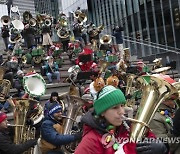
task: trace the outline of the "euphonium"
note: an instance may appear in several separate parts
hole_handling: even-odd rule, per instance
[[[1,88],[0,95],[0,100],[1,102],[5,101],[5,98],[9,93],[11,85],[11,82],[9,80],[5,79],[3,79],[3,78],[5,71],[4,67],[1,66],[0,69],[0,90]]]
[[[142,96],[141,100],[135,119],[132,119],[131,132],[130,137],[131,141],[135,142],[137,141],[141,141],[142,139],[145,135],[147,131],[148,125],[153,117],[158,107],[162,102],[173,94],[178,94],[177,89],[171,84],[161,77],[156,75],[144,75],[146,76],[142,76],[137,79],[141,84],[142,88]]]

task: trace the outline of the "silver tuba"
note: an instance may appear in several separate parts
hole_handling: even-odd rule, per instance
[[[79,131],[80,130],[76,130],[76,131],[71,128],[74,128],[72,127],[77,125],[77,117],[82,115],[81,111],[82,107],[82,106],[85,102],[84,100],[77,96],[73,95],[67,95],[67,101],[68,105],[67,112],[67,116],[65,117],[64,128],[63,134],[74,134],[74,133]],[[67,145],[63,146],[63,150],[70,153],[73,153],[78,144],[76,141],[75,143],[71,143]]]

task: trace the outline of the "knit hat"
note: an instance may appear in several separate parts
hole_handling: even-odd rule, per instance
[[[58,93],[56,92],[52,92],[51,95],[51,97],[55,96],[58,97]]]
[[[53,114],[58,112],[61,111],[62,111],[62,106],[61,105],[57,103],[53,103],[49,108],[49,112],[48,112],[50,116],[53,116]]]
[[[4,121],[7,117],[7,115],[6,114],[2,112],[1,114],[0,112],[0,123]]]
[[[126,101],[125,97],[121,90],[114,87],[110,85],[105,87],[98,93],[97,98],[94,102],[94,108],[97,115],[99,115],[108,109],[119,104],[125,104],[126,102]]]

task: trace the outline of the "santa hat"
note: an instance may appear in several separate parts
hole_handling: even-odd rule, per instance
[[[2,112],[1,114],[0,112],[0,123],[4,121],[7,117],[7,115],[6,114]]]

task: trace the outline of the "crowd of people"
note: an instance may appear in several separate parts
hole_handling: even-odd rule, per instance
[[[154,72],[160,75],[154,76],[151,80],[150,69],[140,60],[135,67],[130,63],[130,57],[129,48],[124,49],[122,35],[123,28],[120,26],[113,26],[113,35],[116,39],[116,43],[113,46],[108,35],[102,39],[100,35],[103,29],[103,25],[96,27],[92,22],[85,26],[86,18],[82,19],[77,16],[82,14],[79,7],[75,13],[75,19],[71,32],[67,24],[66,15],[62,12],[55,26],[50,15],[40,15],[43,23],[38,34],[33,22],[32,24],[28,22],[32,17],[28,11],[24,15],[24,28],[21,34],[24,40],[24,45],[28,50],[29,53],[41,43],[45,52],[45,60],[42,67],[48,80],[48,84],[52,84],[54,77],[58,83],[61,81],[61,72],[53,54],[48,51],[54,49],[52,38],[52,28],[55,28],[59,37],[59,44],[62,44],[62,51],[69,53],[68,43],[75,41],[79,43],[80,51],[75,62],[82,71],[89,72],[88,77],[91,81],[89,88],[89,95],[91,99],[91,103],[87,102],[86,110],[83,110],[79,113],[81,118],[79,123],[72,127],[72,134],[64,134],[64,127],[68,120],[77,121],[69,116],[71,111],[68,103],[64,104],[63,98],[60,98],[58,92],[53,92],[40,113],[43,118],[36,123],[31,116],[35,114],[39,115],[38,104],[32,105],[32,109],[26,111],[28,116],[24,124],[30,128],[35,127],[40,132],[36,134],[33,139],[28,138],[26,141],[20,141],[18,144],[14,142],[15,130],[19,125],[15,123],[15,125],[8,125],[7,116],[8,111],[11,107],[15,113],[19,111],[13,98],[8,94],[0,99],[0,154],[18,154],[39,148],[42,154],[62,154],[67,152],[68,145],[73,144],[74,151],[70,152],[77,154],[150,154],[154,153],[165,154],[180,154],[180,121],[179,96],[178,89],[174,88],[175,81],[165,74],[165,71],[170,68],[165,68],[158,72],[158,68],[162,67],[159,61],[153,68]],[[32,75],[35,70],[25,71],[20,67],[18,58],[14,54],[15,47],[12,53],[3,64],[5,68],[2,80],[8,79],[12,87],[17,89],[17,93],[14,97],[23,99],[27,94],[24,88],[23,77],[29,74]],[[5,25],[2,29],[2,37],[6,47],[5,52],[9,51],[11,46],[8,41],[10,37],[11,42],[16,40],[13,47],[19,43],[19,39],[15,39],[10,36],[8,27]],[[150,95],[156,91],[156,95],[162,92],[158,89],[163,82],[167,85],[163,87],[171,94],[167,97],[166,93],[155,101],[153,96],[145,102],[144,98],[145,94]],[[140,119],[135,119],[145,111],[149,112],[149,115],[153,115],[150,120],[147,113]],[[141,130],[135,140],[131,140],[134,133]],[[143,105],[149,103],[149,110],[144,110]],[[116,61],[108,61],[113,56],[118,57]],[[158,104],[156,112],[151,106],[156,106],[153,104]],[[99,50],[105,53],[98,58]],[[137,123],[140,125],[135,131],[134,128]],[[96,69],[99,62],[101,64],[100,69]],[[170,85],[175,92],[170,93]],[[71,76],[71,80],[77,76],[77,74]],[[0,86],[1,95],[4,87]],[[80,76],[85,79],[85,74]],[[143,86],[149,88],[144,90]],[[39,99],[29,97],[29,99]],[[77,102],[72,102],[77,106]],[[155,102],[162,101],[160,104]],[[156,82],[157,80],[162,82]]]

